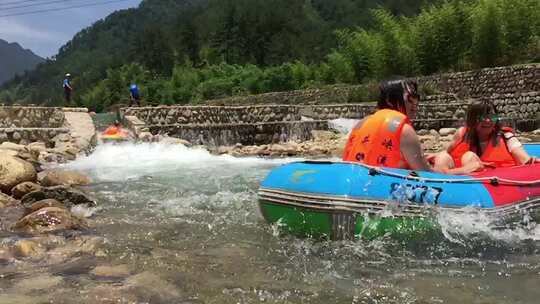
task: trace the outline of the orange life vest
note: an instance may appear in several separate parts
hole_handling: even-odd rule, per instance
[[[361,162],[368,165],[398,168],[402,167],[407,162],[403,159],[400,149],[400,142],[403,126],[410,123],[407,117],[403,114],[397,111],[388,109],[384,109],[378,111],[366,119],[361,127],[352,130],[344,150],[343,161]]]
[[[495,167],[506,167],[515,166],[516,163],[512,155],[508,150],[505,138],[503,134],[497,134],[497,145],[493,145],[493,140],[489,140],[485,150],[480,157],[481,160],[485,162],[493,163]],[[471,151],[469,143],[466,142],[464,138],[467,128],[462,128],[459,132],[459,138],[458,142],[450,152],[455,164],[455,167],[461,167],[462,165],[461,158],[466,152]],[[511,128],[504,127],[500,129],[504,132],[514,132]]]
[[[106,135],[115,135],[120,133],[120,128],[115,126],[110,126],[101,134]]]

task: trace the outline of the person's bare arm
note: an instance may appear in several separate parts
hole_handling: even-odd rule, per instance
[[[409,125],[405,125],[402,130],[400,148],[403,156],[409,165],[412,170],[432,171],[431,167],[426,160],[423,153],[420,141],[416,133],[413,128]]]
[[[517,164],[525,164],[529,162],[531,162],[532,158],[531,157],[525,150],[523,146],[520,146],[513,149],[512,149],[511,153],[514,159]]]
[[[448,143],[445,150],[446,150],[449,154],[452,150],[456,145],[460,139],[460,134],[462,131],[463,127],[459,128],[458,128],[454,134],[451,141]]]

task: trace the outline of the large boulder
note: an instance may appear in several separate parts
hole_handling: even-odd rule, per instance
[[[25,208],[25,216],[45,207],[53,207],[62,208],[66,209],[64,205],[60,201],[53,199],[46,199],[34,203],[27,208]]]
[[[54,169],[52,170],[47,170],[40,174],[40,179],[41,185],[46,187],[50,186],[67,185],[87,185],[91,183],[90,178],[80,173],[72,171]]]
[[[28,208],[34,203],[42,200],[49,199],[55,199],[61,202],[66,208],[70,208],[75,205],[84,205],[90,207],[95,206],[96,204],[95,200],[80,190],[72,187],[66,186],[56,186],[52,187],[45,187],[40,190],[32,192],[27,194],[22,197],[21,202],[24,206],[24,207]]]
[[[37,233],[54,232],[62,230],[79,230],[87,228],[87,224],[83,220],[73,216],[70,211],[64,208],[52,207],[45,207],[25,216],[15,223],[14,228],[15,230],[30,233]]]
[[[12,194],[14,198],[19,199],[21,198],[28,193],[39,190],[43,187],[35,183],[31,182],[24,182],[17,185],[11,189],[11,194]]]
[[[21,151],[25,151],[26,149],[27,148],[23,145],[18,144],[10,142],[2,142],[4,143],[0,144],[0,150],[4,150]]]
[[[15,186],[23,182],[30,181],[32,182],[36,180],[36,171],[34,167],[31,163],[25,161],[19,158],[6,154],[0,152],[0,191],[7,193]]]
[[[1,208],[17,204],[18,201],[12,197],[0,192],[0,208]]]

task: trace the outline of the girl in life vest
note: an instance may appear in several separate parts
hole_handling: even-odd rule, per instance
[[[380,95],[378,103],[378,111],[360,121],[351,132],[345,147],[343,157],[343,161],[360,162],[369,165],[418,170],[431,171],[431,167],[426,161],[417,135],[409,120],[416,116],[419,99],[416,81],[397,80],[380,83]]]
[[[494,104],[489,101],[475,101],[469,105],[465,126],[457,130],[452,140],[445,151],[438,154],[435,158],[434,167],[439,171],[454,174],[466,174],[486,168],[506,167],[535,162],[534,158],[530,157],[514,134],[512,128],[501,127],[499,120],[498,113]],[[471,171],[474,167],[475,171]]]

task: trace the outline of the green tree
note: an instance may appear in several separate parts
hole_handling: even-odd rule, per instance
[[[480,67],[489,67],[496,66],[503,50],[503,41],[502,30],[500,22],[501,15],[495,1],[487,0],[481,0],[475,8],[473,14],[473,51],[476,64]]]

